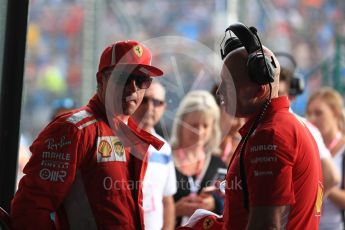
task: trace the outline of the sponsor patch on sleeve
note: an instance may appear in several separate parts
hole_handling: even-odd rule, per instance
[[[117,161],[122,162],[126,162],[126,156],[124,147],[122,143],[117,136],[103,136],[102,137],[98,137],[97,144],[97,162],[112,162]]]
[[[44,140],[43,150],[40,154],[41,163],[40,164],[41,168],[39,172],[39,177],[43,180],[53,182],[65,182],[65,180],[68,175],[68,171],[72,162],[72,157],[68,149],[69,146],[72,145],[72,141],[65,136],[57,136],[55,137],[51,137]]]

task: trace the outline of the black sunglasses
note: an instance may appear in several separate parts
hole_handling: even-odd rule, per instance
[[[133,81],[135,81],[136,86],[140,89],[145,89],[149,88],[151,84],[153,79],[147,75],[130,74],[124,73],[120,73],[115,78],[116,83],[126,86],[127,86]],[[105,72],[105,74],[111,74],[110,70],[109,72]]]
[[[144,104],[148,104],[150,100],[153,103],[154,107],[159,107],[164,105],[165,103],[164,101],[149,97],[145,96],[144,95],[142,102]]]
[[[152,78],[148,76],[140,75],[130,74],[132,75],[129,75],[126,82],[125,81],[125,85],[129,85],[132,81],[135,81],[136,86],[141,89],[145,89],[149,88],[151,84],[153,79]]]

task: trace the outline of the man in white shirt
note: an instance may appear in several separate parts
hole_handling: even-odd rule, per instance
[[[151,230],[160,229],[168,230],[169,229],[174,229],[175,225],[175,210],[173,196],[176,192],[176,179],[175,170],[171,154],[171,148],[167,141],[165,140],[155,132],[154,127],[159,121],[164,112],[166,107],[165,98],[165,88],[157,81],[153,81],[150,87],[146,90],[145,95],[141,104],[132,117],[137,122],[139,127],[159,138],[165,143],[159,152],[153,148],[149,147],[149,158],[148,167],[144,178],[143,189],[144,201],[143,199],[144,217],[145,229]]]

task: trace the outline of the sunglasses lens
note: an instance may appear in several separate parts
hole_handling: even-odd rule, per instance
[[[146,89],[150,87],[152,80],[152,78],[146,76],[134,75],[130,75],[127,80],[126,83],[126,85],[130,84],[133,81],[135,81],[136,86],[141,89]]]
[[[148,77],[141,76],[137,76],[136,81],[137,86],[141,89],[146,89],[150,87],[152,80],[152,78]]]

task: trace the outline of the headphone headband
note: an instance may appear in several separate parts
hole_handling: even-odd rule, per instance
[[[255,35],[257,31],[255,27],[251,27],[249,28],[245,25],[241,23],[236,23],[231,25],[225,30],[227,31],[231,30],[238,38],[241,42],[245,48],[248,54],[250,54],[260,50],[260,45]]]
[[[280,57],[286,58],[291,65],[290,68],[287,66],[282,65],[283,62],[279,62],[281,63],[281,69],[287,69],[291,71],[292,71],[292,76],[290,80],[289,93],[289,95],[293,96],[297,96],[303,93],[304,91],[305,86],[303,78],[303,76],[297,72],[297,63],[294,57],[290,53],[284,52],[274,52],[275,55],[278,60],[279,60]]]
[[[295,59],[290,53],[284,52],[274,52],[276,58],[279,60],[279,57],[283,57],[290,61],[292,65],[293,70],[294,72],[297,68],[297,63]]]
[[[240,47],[244,46],[248,54],[247,66],[251,80],[259,85],[263,85],[268,84],[274,81],[274,70],[277,66],[276,65],[273,57],[266,56],[263,49],[259,36],[257,34],[257,29],[254,27],[248,27],[241,23],[236,23],[229,26],[225,31],[225,35],[220,45],[221,56],[223,60],[231,51],[232,51]],[[226,36],[226,31],[232,31],[237,37],[232,37],[230,33],[230,38],[226,40],[223,50],[222,44]]]

